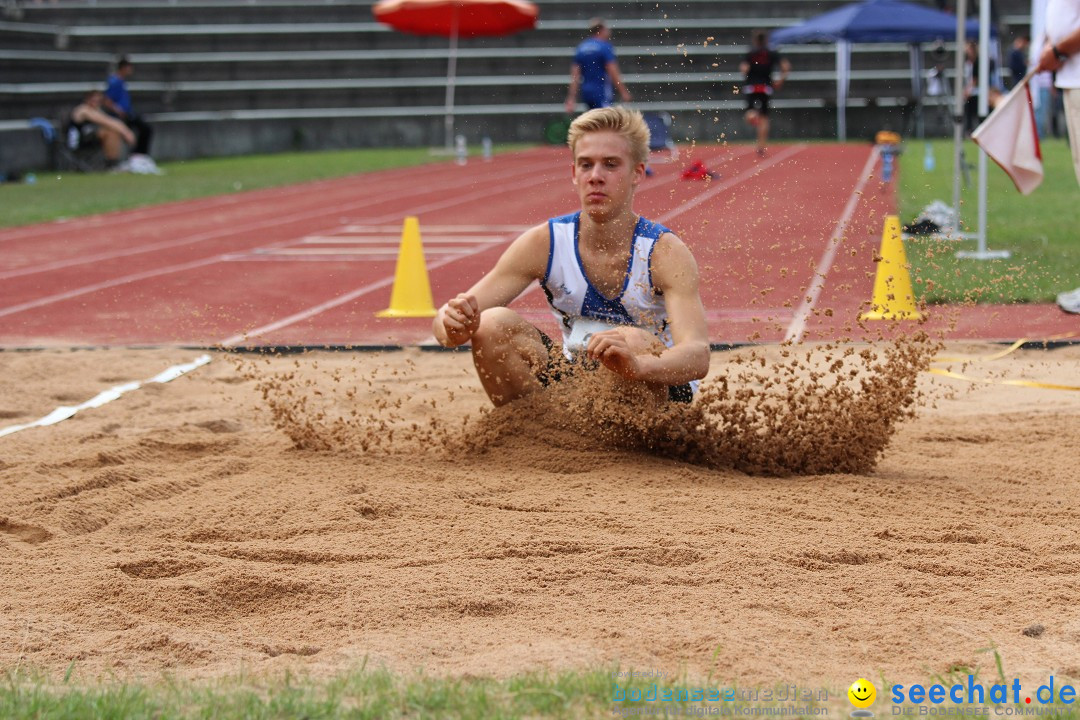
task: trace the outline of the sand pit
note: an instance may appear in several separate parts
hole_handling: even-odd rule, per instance
[[[402,671],[503,676],[525,670],[610,664],[704,675],[748,685],[794,682],[846,687],[857,676],[917,681],[962,665],[996,677],[991,647],[996,647],[1011,678],[1080,677],[1080,580],[1080,444],[1080,393],[973,383],[918,373],[916,417],[900,421],[872,470],[781,476],[747,462],[753,452],[720,452],[699,464],[586,439],[577,428],[553,429],[542,406],[517,424],[478,414],[487,405],[465,354],[405,351],[389,353],[321,353],[269,358],[216,355],[209,365],[169,384],[148,386],[55,426],[0,437],[0,667],[28,666],[62,674],[73,660],[83,674],[208,676],[299,666],[316,674],[340,672],[366,659]],[[1,352],[0,427],[34,420],[59,405],[79,403],[118,382],[144,379],[198,354],[188,350]],[[1067,384],[1080,382],[1080,347],[1016,352],[1002,359],[950,367],[973,377],[1034,379]],[[740,373],[753,350],[713,354],[712,378]],[[989,355],[1002,346],[949,346],[948,355]],[[274,427],[284,407],[294,411],[295,438]],[[479,452],[454,439],[466,416]],[[785,363],[780,347],[755,351],[771,366]],[[322,448],[296,449],[294,441],[314,433]]]

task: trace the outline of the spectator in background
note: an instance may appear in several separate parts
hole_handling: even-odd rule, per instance
[[[589,109],[593,109],[611,106],[613,99],[613,88],[617,90],[623,102],[630,102],[631,96],[622,79],[613,46],[610,41],[610,30],[602,18],[594,18],[589,21],[590,37],[578,45],[571,65],[570,82],[565,104],[566,111],[572,114],[576,107],[580,88],[580,99]]]
[[[134,153],[145,155],[149,155],[152,136],[152,128],[143,118],[134,111],[127,83],[134,71],[134,67],[127,57],[121,57],[117,63],[115,72],[109,76],[105,93],[106,107],[110,113],[122,121],[135,132],[137,138]]]
[[[1078,181],[1080,181],[1080,0],[1049,0],[1046,12],[1046,37],[1036,70],[1055,72],[1055,84],[1062,94],[1074,165]]]
[[[1074,168],[1077,178],[1080,183],[1080,0],[1049,0],[1046,9],[1045,40],[1035,71],[1055,72],[1055,85],[1061,90]],[[1057,302],[1065,312],[1080,313],[1080,288],[1057,295]]]
[[[973,40],[969,40],[965,48],[964,77],[964,93],[965,101],[964,110],[966,131],[969,135],[981,122],[978,112],[979,97],[980,93],[978,72],[979,58],[979,44]],[[988,111],[993,110],[1001,96],[1003,87],[995,59],[991,54],[988,58]]]
[[[74,149],[100,141],[106,160],[106,168],[116,168],[122,159],[127,147],[133,145],[136,139],[132,130],[119,120],[109,115],[103,110],[104,96],[100,90],[92,90],[84,97],[83,101],[71,111],[66,131],[68,135],[66,139],[69,148]]]
[[[742,93],[746,96],[747,109],[745,115],[746,122],[757,129],[757,154],[764,157],[769,133],[769,100],[774,91],[781,89],[790,71],[790,63],[777,52],[768,48],[768,34],[762,30],[756,30],[752,36],[752,47],[740,64],[740,71],[745,77]],[[781,75],[774,80],[773,75],[778,69]]]
[[[1010,87],[1015,87],[1025,76],[1027,72],[1027,63],[1029,50],[1030,40],[1027,35],[1022,35],[1014,39],[1009,58],[1009,64],[1011,75]]]

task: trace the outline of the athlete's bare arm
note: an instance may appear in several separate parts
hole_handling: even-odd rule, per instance
[[[623,102],[630,102],[632,97],[628,89],[622,79],[618,64],[614,60],[605,64],[605,69],[612,82],[614,88],[618,91]]]
[[[655,287],[663,293],[673,345],[657,355],[632,355],[618,330],[605,331],[593,335],[587,348],[588,354],[613,372],[627,379],[664,385],[679,385],[705,377],[709,368],[709,345],[704,309],[700,298],[697,264],[689,250],[678,237],[671,233],[665,233],[658,241],[652,260],[652,276]]]
[[[790,72],[791,68],[790,62],[786,59],[781,59],[780,66],[780,76],[773,82],[774,89],[779,90],[782,88],[786,81]]]
[[[490,308],[508,305],[535,280],[541,279],[546,271],[550,246],[548,227],[546,223],[530,229],[517,238],[503,254],[492,269],[466,292],[458,295],[440,308],[433,322],[433,332],[437,342],[446,347],[455,347],[466,343],[479,328],[481,312]]]
[[[135,140],[133,132],[124,124],[118,120],[86,104],[80,104],[72,113],[72,119],[76,122],[91,122],[96,124],[101,128],[118,133],[128,144],[134,144]]]
[[[580,68],[576,62],[571,64],[570,77],[570,83],[565,103],[565,108],[568,113],[573,113],[577,104],[578,90],[581,80],[581,73]]]

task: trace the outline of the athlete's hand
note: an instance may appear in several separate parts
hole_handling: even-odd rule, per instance
[[[472,295],[460,294],[448,301],[443,312],[442,323],[447,335],[450,345],[455,347],[464,344],[473,336],[479,327],[481,315],[477,299]]]
[[[586,352],[589,358],[599,362],[610,371],[627,380],[637,380],[641,373],[641,365],[636,356],[632,353],[628,344],[621,332],[613,329],[594,333],[590,338],[586,348]]]

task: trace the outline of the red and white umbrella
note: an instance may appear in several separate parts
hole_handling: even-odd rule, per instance
[[[538,6],[527,0],[380,0],[372,10],[377,20],[401,31],[419,35],[435,35],[449,37],[450,43],[446,98],[446,145],[449,150],[453,141],[453,111],[458,37],[500,36],[535,27],[539,12]]]

